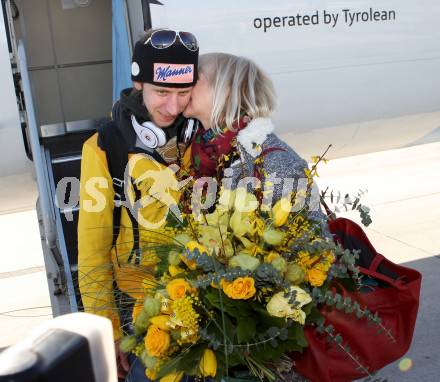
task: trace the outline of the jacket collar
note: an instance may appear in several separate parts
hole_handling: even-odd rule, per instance
[[[250,122],[246,127],[238,133],[237,138],[238,143],[245,149],[248,154],[255,158],[261,153],[261,146],[267,138],[269,134],[273,133],[274,129],[274,126],[270,118],[256,118]]]

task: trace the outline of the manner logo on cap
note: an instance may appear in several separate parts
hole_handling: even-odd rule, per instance
[[[181,84],[182,83],[192,83],[194,79],[194,64],[178,64],[158,63],[154,63],[154,82],[171,83]]]

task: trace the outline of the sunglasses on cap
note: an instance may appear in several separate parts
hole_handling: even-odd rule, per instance
[[[185,46],[188,50],[193,51],[198,51],[198,45],[196,37],[192,34],[188,32],[169,30],[157,30],[152,33],[150,37],[146,40],[145,44],[150,43],[154,48],[159,49],[165,49],[171,46],[175,43],[177,37],[179,37],[181,44]]]

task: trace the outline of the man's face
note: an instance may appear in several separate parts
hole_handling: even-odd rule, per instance
[[[148,111],[152,122],[162,128],[170,126],[182,112],[188,104],[191,95],[192,87],[180,88],[176,88],[162,87],[147,83],[143,83],[135,82],[134,85],[137,90],[142,90],[144,104]]]

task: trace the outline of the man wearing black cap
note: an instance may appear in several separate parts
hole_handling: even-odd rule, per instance
[[[134,302],[143,300],[145,273],[140,272],[140,267],[149,267],[157,262],[154,251],[147,247],[153,241],[150,233],[162,225],[170,207],[170,203],[150,194],[155,182],[161,185],[172,184],[174,175],[168,166],[172,164],[179,164],[185,147],[193,132],[193,125],[182,117],[181,113],[189,102],[191,91],[197,80],[198,45],[194,36],[187,32],[178,32],[171,30],[153,30],[138,42],[134,49],[131,71],[134,88],[122,90],[120,99],[113,107],[112,120],[83,144],[81,172],[80,206],[78,230],[78,278],[84,310],[110,318],[113,324],[119,377],[124,377],[130,368],[129,381],[148,381],[138,360],[128,360],[126,355],[120,351],[118,344],[123,332],[131,332],[132,310]],[[176,201],[179,196],[178,190],[170,189],[166,199]],[[147,204],[132,208],[135,203],[150,200]],[[152,179],[146,174],[158,174]]]

